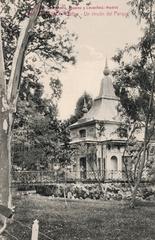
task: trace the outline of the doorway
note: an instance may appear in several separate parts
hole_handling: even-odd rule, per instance
[[[82,179],[86,179],[86,157],[82,157],[81,159],[80,157],[80,178]]]

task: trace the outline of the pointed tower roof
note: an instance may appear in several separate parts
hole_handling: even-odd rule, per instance
[[[110,71],[108,65],[107,59],[106,57],[105,67],[103,73],[103,77],[101,81],[100,89],[99,94],[97,98],[108,98],[117,99],[116,94],[115,96],[114,88],[112,82],[112,77],[110,75]]]
[[[119,101],[118,97],[115,95],[114,86],[113,88],[112,78],[110,75],[110,71],[108,65],[107,60],[106,58],[105,67],[103,72],[103,76],[101,82],[100,89],[98,97],[94,99],[93,104],[91,108],[88,112],[84,114],[85,115],[74,124],[70,127],[78,126],[79,124],[89,122],[93,120],[111,122],[120,122],[120,118],[117,108]]]

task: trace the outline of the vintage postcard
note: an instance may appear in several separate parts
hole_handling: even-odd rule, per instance
[[[59,0],[16,0],[4,1],[0,0],[0,7],[0,239],[5,240],[63,240],[151,240],[155,239],[154,223],[155,219],[155,107],[154,101],[155,85],[155,0]]]

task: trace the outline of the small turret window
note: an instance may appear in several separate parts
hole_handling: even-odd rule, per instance
[[[86,130],[85,129],[81,129],[79,132],[80,137],[82,138],[86,137]]]

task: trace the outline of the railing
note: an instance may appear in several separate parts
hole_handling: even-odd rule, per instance
[[[29,184],[38,184],[49,183],[58,181],[58,178],[55,172],[53,171],[12,171],[12,184],[24,184],[22,185]],[[61,175],[59,175],[59,180],[61,180]]]
[[[12,184],[19,185],[42,185],[55,183],[68,182],[83,181],[81,182],[87,181],[92,182],[96,181],[125,180],[125,173],[121,171],[107,170],[105,171],[83,171],[85,172],[71,171],[60,172],[52,171],[12,171]]]

